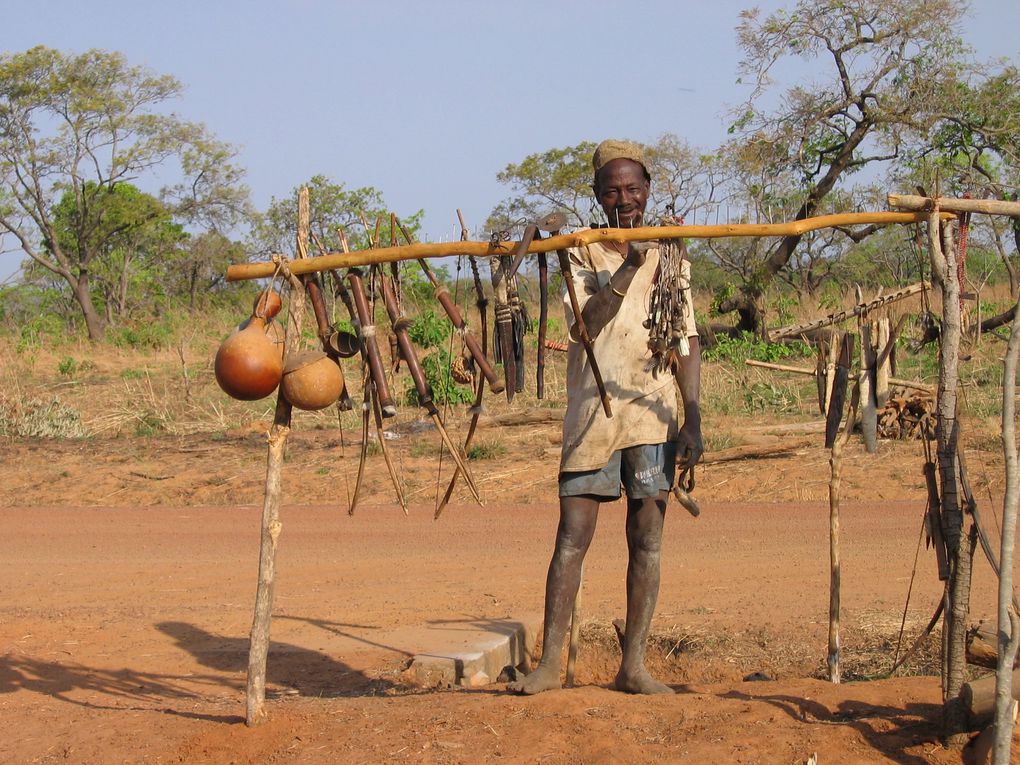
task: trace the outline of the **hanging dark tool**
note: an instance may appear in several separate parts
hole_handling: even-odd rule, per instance
[[[590,367],[598,389],[603,409],[607,417],[613,417],[611,405],[605,386],[594,352],[592,339],[589,335],[583,319],[572,276],[569,254],[566,250],[560,249],[557,253],[561,271],[568,294],[576,328],[576,333],[585,350]]]
[[[829,410],[826,417],[825,440],[825,448],[832,448],[838,433],[846,398],[851,363],[853,357],[855,336],[846,332],[843,336],[838,359],[834,374],[833,386],[830,396]]]
[[[420,404],[430,415],[444,443],[451,453],[459,469],[463,474],[473,496],[479,504],[483,504],[473,478],[458,450],[451,440],[439,415],[439,411],[434,401],[433,392],[426,379],[415,349],[408,333],[409,320],[401,314],[393,289],[386,279],[382,277],[381,284],[384,303],[394,332],[397,337],[401,352],[415,386]]]
[[[542,252],[537,254],[539,279],[540,307],[536,372],[536,396],[541,401],[544,397],[544,373],[546,358],[546,339],[548,324],[548,264],[547,253]],[[538,231],[536,238],[541,239],[541,231],[557,235],[566,223],[566,216],[559,212],[554,212],[543,217],[535,224]]]
[[[390,394],[378,346],[375,326],[369,308],[360,269],[352,268],[347,272],[360,325],[359,329],[368,357],[368,364],[373,383],[374,383],[384,418],[396,416],[396,408]]]

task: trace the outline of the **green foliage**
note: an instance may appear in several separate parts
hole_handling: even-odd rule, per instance
[[[77,364],[74,358],[69,356],[61,359],[58,365],[58,371],[61,376],[69,377],[73,377],[77,369]]]
[[[753,383],[749,389],[744,393],[744,409],[750,413],[778,412],[782,413],[796,411],[798,403],[797,399],[788,387],[778,385],[770,381]]]
[[[144,412],[136,415],[135,424],[135,435],[141,437],[150,437],[158,434],[166,430],[166,423],[161,417],[151,412]]]
[[[66,325],[56,316],[52,314],[41,314],[33,317],[21,326],[15,349],[18,354],[35,351],[43,346],[48,342],[53,343],[57,341],[66,334]]]
[[[467,459],[473,460],[493,459],[504,455],[508,452],[506,446],[497,441],[481,441],[470,446],[466,453]]]
[[[22,53],[0,53],[0,235],[10,233],[39,272],[33,276],[47,289],[59,291],[67,307],[76,302],[92,340],[100,339],[105,328],[103,317],[122,313],[130,297],[148,303],[150,297],[134,295],[140,284],[159,285],[161,256],[183,239],[182,224],[225,228],[236,224],[246,209],[247,191],[240,182],[241,171],[232,164],[233,149],[213,139],[201,124],[182,121],[165,107],[181,93],[181,84],[174,78],[129,65],[122,54],[96,50],[70,55],[39,45]],[[182,178],[180,184],[162,189],[160,201],[130,185],[153,175],[170,163],[176,166],[168,171]]]
[[[550,208],[566,211],[574,225],[588,224],[586,213],[591,192],[592,176],[591,157],[597,144],[586,140],[575,146],[556,148],[527,156],[518,164],[509,164],[497,176],[497,181],[509,185],[516,195],[505,201],[494,210],[486,224],[486,230],[511,230],[521,220],[535,220]]]
[[[778,320],[781,325],[785,325],[793,323],[795,317],[791,309],[796,308],[799,304],[799,300],[796,295],[788,293],[778,293],[772,301],[770,306],[775,313]]]
[[[445,317],[441,317],[433,310],[427,309],[417,316],[408,329],[408,334],[411,340],[419,347],[426,349],[439,348],[449,338],[452,328]]]
[[[427,382],[432,389],[433,401],[437,404],[451,404],[468,403],[473,401],[474,396],[471,390],[459,384],[454,380],[450,371],[451,356],[445,348],[437,348],[431,353],[421,358],[421,364]],[[405,399],[409,405],[419,405],[419,397],[413,383],[406,388]]]
[[[141,349],[146,348],[156,350],[169,347],[174,331],[174,327],[171,321],[151,321],[147,322],[139,322],[128,326],[114,327],[108,334],[108,340],[116,347]]]
[[[703,351],[702,356],[705,361],[720,361],[743,365],[746,360],[754,360],[773,363],[786,359],[812,357],[812,351],[809,345],[800,341],[782,344],[765,342],[753,335],[746,332],[737,337],[718,335],[716,345]]]
[[[402,232],[390,228],[390,212],[380,191],[372,187],[349,189],[324,175],[317,174],[281,199],[273,198],[266,212],[256,216],[250,231],[249,247],[254,252],[264,254],[279,252],[288,253],[294,250],[294,240],[298,217],[298,192],[303,186],[309,189],[310,229],[324,246],[338,252],[341,248],[339,230],[344,230],[350,248],[357,250],[369,248],[376,232],[375,223],[379,221],[378,238],[380,246],[388,246],[391,241],[403,243]],[[419,232],[424,211],[420,210],[401,218],[401,222],[414,237]],[[366,230],[362,222],[362,215],[371,228]]]

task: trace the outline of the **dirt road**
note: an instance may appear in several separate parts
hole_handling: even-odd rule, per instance
[[[827,508],[820,502],[752,506],[706,501],[697,521],[673,506],[667,524],[661,598],[653,631],[682,637],[674,654],[657,658],[656,669],[681,693],[647,700],[607,690],[614,668],[613,645],[592,638],[579,657],[579,687],[528,698],[509,696],[499,688],[421,692],[406,685],[401,673],[414,646],[414,625],[473,625],[493,619],[537,617],[557,517],[554,504],[452,506],[435,522],[428,507],[414,506],[408,519],[393,506],[363,506],[352,519],[336,507],[288,506],[284,509],[269,671],[270,723],[253,731],[242,724],[245,669],[257,564],[259,509],[255,507],[9,507],[0,509],[5,534],[0,537],[0,716],[8,733],[0,742],[0,762],[160,763],[491,762],[689,762],[800,763],[816,751],[820,762],[960,762],[937,744],[941,690],[934,676],[832,686],[818,678],[824,660],[828,590]],[[921,507],[916,502],[846,503],[843,515],[843,648],[848,669],[890,662],[918,542]],[[606,507],[584,573],[585,634],[598,635],[623,611],[625,557],[622,506]],[[927,621],[941,591],[930,552],[922,549],[908,615],[908,639]],[[986,565],[978,565],[972,611],[993,613],[994,587]],[[772,681],[743,682],[752,671],[766,674]]]

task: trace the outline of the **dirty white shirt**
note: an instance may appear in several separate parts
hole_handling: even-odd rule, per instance
[[[652,353],[648,350],[648,331],[642,324],[648,317],[648,301],[659,258],[658,247],[647,251],[646,261],[635,274],[618,311],[594,340],[593,349],[610,401],[613,417],[606,417],[584,347],[571,330],[567,366],[567,406],[564,421],[560,472],[596,470],[606,466],[614,451],[637,445],[663,443],[676,437],[682,409],[678,404],[678,390],[670,371],[652,373]],[[573,280],[580,308],[607,283],[623,262],[623,256],[601,242],[569,250]],[[690,263],[685,260],[682,266],[682,278],[686,288],[686,325],[691,336],[696,334],[690,290]],[[574,317],[565,285],[563,295],[567,326],[573,329]]]

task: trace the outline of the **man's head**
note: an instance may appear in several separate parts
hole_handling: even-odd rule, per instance
[[[594,182],[592,187],[596,198],[606,215],[610,226],[625,228],[641,226],[650,188],[650,178],[641,146],[635,143],[610,139],[602,142],[593,154]]]

